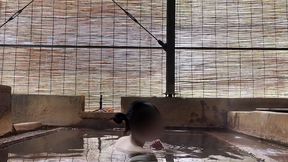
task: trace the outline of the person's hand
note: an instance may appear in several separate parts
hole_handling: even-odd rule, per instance
[[[152,148],[156,150],[160,150],[164,149],[164,147],[161,142],[160,140],[157,140],[153,142],[150,146]]]

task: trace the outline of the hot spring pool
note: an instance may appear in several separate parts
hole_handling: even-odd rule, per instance
[[[95,162],[99,161],[107,162],[111,161],[111,155],[105,149],[112,145],[114,141],[120,137],[122,133],[121,131],[107,131],[85,130],[64,130],[59,132],[19,143],[0,150],[0,161],[3,162],[7,161],[10,162],[83,162]],[[169,149],[171,151],[161,152],[155,152],[159,162],[163,162],[167,161],[172,162],[210,161],[225,161],[229,162],[238,161],[243,161],[252,162],[257,160],[245,153],[238,150],[232,146],[202,131],[195,131],[191,132],[183,131],[166,131],[162,140]]]

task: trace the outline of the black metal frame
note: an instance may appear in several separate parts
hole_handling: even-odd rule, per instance
[[[97,49],[154,49],[161,50],[164,48],[160,47],[142,46],[103,46],[83,45],[43,45],[45,44],[40,45],[32,44],[34,45],[24,44],[0,44],[0,47],[4,47],[21,48],[75,48],[82,49],[86,48]],[[257,50],[264,51],[288,51],[288,48],[284,48],[262,47],[175,47],[175,50],[214,50],[233,51],[240,51],[242,50],[251,51],[255,50],[256,52]]]
[[[175,97],[175,25],[176,5],[176,0],[167,0],[167,25],[166,34],[167,38],[166,49],[166,96],[171,97]]]

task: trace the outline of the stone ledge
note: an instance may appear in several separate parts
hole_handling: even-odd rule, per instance
[[[107,113],[103,112],[105,113],[97,112],[83,112],[80,114],[81,118],[86,119],[108,119],[108,120],[113,118],[114,117],[116,113]]]
[[[267,112],[263,111],[254,111],[250,112],[242,111],[234,111],[228,113],[228,128],[237,132],[238,132],[263,139],[272,141],[283,144],[288,145],[288,113]]]
[[[91,112],[82,112],[80,116],[81,116],[82,120],[77,126],[83,128],[89,128],[102,130],[105,129],[110,129],[119,128],[123,126],[124,125],[119,125],[115,123],[112,119],[116,113]]]
[[[25,133],[12,136],[0,139],[0,148],[4,148],[11,145],[27,140],[34,138],[43,136],[60,131],[66,129],[64,128],[54,128],[56,129],[44,130],[39,130]]]

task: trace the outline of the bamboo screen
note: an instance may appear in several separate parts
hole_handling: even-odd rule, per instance
[[[126,16],[111,0],[35,0],[33,4],[25,9],[21,15],[0,30],[0,42],[2,46],[0,50],[0,78],[1,84],[12,86],[14,93],[21,94],[76,95],[85,95],[86,99],[86,110],[94,110],[99,108],[99,100],[101,93],[103,96],[103,107],[119,109],[121,96],[162,96],[165,92],[165,53],[159,49],[141,49],[127,48],[133,46],[157,46],[157,42],[155,41]],[[159,38],[165,38],[166,27],[165,26],[166,5],[162,0],[152,1],[128,0],[130,1],[119,1],[120,4],[138,18],[140,22],[151,31]],[[21,8],[30,2],[30,0],[1,0],[1,17],[0,22],[3,22]],[[122,48],[113,48],[117,46]]]
[[[224,47],[224,50],[209,49],[211,50],[177,50],[176,57],[177,95],[187,97],[288,97],[288,51],[282,50],[276,50],[277,48],[288,48],[288,0],[188,0],[177,0],[177,46],[184,47]],[[229,50],[229,48],[258,48],[259,50]],[[259,48],[275,48],[275,50],[262,50]]]
[[[0,83],[12,86],[14,93],[35,94],[70,95],[86,95],[86,110],[93,110],[98,108],[99,96],[103,94],[105,108],[112,107],[119,110],[121,96],[162,96],[165,92],[165,53],[161,50],[154,47],[158,47],[157,42],[131,21],[109,0],[37,0],[18,17],[0,30],[1,43],[0,56]],[[176,12],[176,47],[220,47],[229,48],[225,50],[214,50],[176,49],[176,78],[177,96],[188,97],[286,97],[287,74],[288,66],[285,66],[288,58],[285,50],[227,50],[233,47],[239,48],[262,47],[277,48],[288,47],[288,25],[287,21],[288,9],[286,0],[269,1],[261,0],[177,0]],[[146,27],[159,38],[165,42],[166,16],[166,0],[149,1],[143,0],[118,0],[120,4],[134,15]],[[0,8],[1,22],[2,22],[30,1],[28,0],[2,0]],[[139,49],[129,48],[138,46],[145,47],[152,47],[151,49]]]

